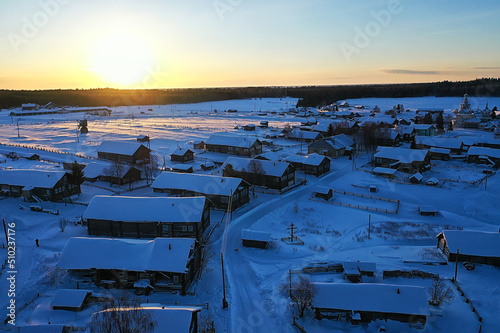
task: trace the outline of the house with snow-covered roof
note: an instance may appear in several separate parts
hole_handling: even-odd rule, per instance
[[[111,183],[112,184],[117,184],[121,185],[128,184],[141,179],[141,171],[135,167],[131,165],[125,164],[118,166],[113,167],[111,163],[101,162],[91,162],[84,167],[83,171],[85,180],[92,182],[98,181],[98,180]]]
[[[266,187],[268,188],[281,190],[294,184],[295,182],[295,170],[293,166],[286,162],[279,162],[264,160],[250,159],[233,157],[229,157],[224,163],[222,167],[224,177],[233,177],[240,178],[253,185]]]
[[[175,162],[179,162],[183,163],[191,161],[195,160],[194,159],[194,153],[192,150],[185,148],[180,148],[180,147],[176,149],[170,154],[171,160],[171,161]]]
[[[430,158],[428,150],[422,150],[410,149],[395,147],[377,147],[378,152],[374,154],[374,159],[373,161],[376,167],[392,168],[407,173],[421,172],[430,168]]]
[[[464,144],[462,139],[458,138],[450,138],[432,137],[434,138],[426,137],[415,137],[415,147],[418,149],[425,149],[436,148],[449,149],[451,153],[459,155],[461,154],[464,148]]]
[[[151,150],[139,142],[135,141],[134,142],[118,141],[103,141],[97,149],[98,158],[107,160],[116,161],[122,162],[130,164],[145,164],[149,163],[150,155]]]
[[[234,155],[247,156],[249,157],[263,153],[262,152],[262,143],[257,138],[253,137],[241,136],[226,134],[213,134],[205,143],[205,150],[212,152],[216,152]]]
[[[205,230],[210,225],[210,205],[206,197],[136,197],[114,196],[99,196],[93,197],[83,215],[83,219],[87,226],[89,235],[119,237],[149,238],[162,237],[185,238],[195,238],[200,240]]]
[[[434,125],[430,124],[415,124],[413,126],[417,132],[416,135],[419,136],[434,136],[436,131],[436,127]]]
[[[473,146],[468,149],[467,156],[469,163],[479,163],[490,164],[496,167],[500,167],[500,149],[496,149],[484,147]]]
[[[63,171],[28,170],[20,169],[15,170],[9,169],[0,169],[0,195],[18,197],[22,196],[29,201],[59,201],[81,192],[80,186],[73,182],[70,174]]]
[[[296,171],[300,170],[308,174],[319,176],[329,172],[330,170],[330,159],[324,155],[320,155],[313,153],[305,156],[299,155],[291,155],[286,158],[285,161],[293,165]]]
[[[319,132],[313,131],[306,131],[298,129],[294,129],[288,133],[287,136],[288,139],[300,141],[305,142],[314,142],[322,138],[323,137]]]
[[[355,148],[355,142],[345,134],[341,134],[326,138],[324,138],[308,146],[308,153],[311,154],[315,153],[321,155],[327,156],[331,158],[334,158],[348,154],[350,154]]]
[[[200,249],[195,239],[185,238],[156,238],[152,240],[128,239],[116,238],[74,237],[69,239],[64,247],[56,267],[73,272],[77,277],[82,276],[90,277],[94,283],[102,286],[114,288],[131,288],[136,281],[146,279],[155,290],[163,290],[180,291],[183,295],[195,277],[200,265]]]
[[[372,283],[351,284],[349,283],[313,283],[317,293],[312,302],[312,306],[314,310],[317,319],[330,318],[336,318],[340,315],[345,316],[348,320],[354,324],[362,322],[370,322],[376,320],[392,320],[414,324],[420,323],[425,326],[427,318],[430,314],[427,298],[427,292],[426,288],[418,286],[380,284]]]
[[[458,260],[490,265],[500,266],[500,232],[494,232],[468,231],[464,230],[445,230],[437,235],[437,246],[444,254],[450,262],[457,262],[457,250],[458,252]]]
[[[224,177],[211,175],[162,172],[155,180],[151,186],[156,193],[166,193],[173,195],[184,197],[205,196],[213,206],[219,209],[227,209],[230,197],[232,203],[231,207],[233,210],[238,208],[249,202],[249,185],[244,180],[237,178]]]

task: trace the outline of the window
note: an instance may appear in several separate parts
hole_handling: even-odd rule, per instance
[[[188,231],[187,230],[187,226],[183,225],[182,227],[181,225],[181,230],[184,232]]]
[[[174,276],[173,279],[175,284],[178,284],[179,282],[179,276]]]
[[[221,198],[221,202],[224,203],[228,203],[228,197],[224,196],[222,197]]]
[[[172,227],[168,224],[163,224],[162,227],[162,231],[166,232],[170,232],[171,228]]]
[[[188,226],[188,231],[191,232],[195,231],[194,230],[193,226],[191,225]]]

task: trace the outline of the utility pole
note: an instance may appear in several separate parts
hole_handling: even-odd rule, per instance
[[[18,139],[20,137],[19,122],[17,119],[17,125]]]
[[[225,280],[224,264],[223,253],[221,253],[222,274],[223,290],[223,298],[222,303],[223,309],[229,308],[228,307],[228,303],[226,299],[226,295]]]
[[[457,282],[457,272],[458,268],[459,254],[459,249],[457,249],[456,256],[456,264],[455,269],[454,282]]]
[[[371,225],[371,214],[369,214],[369,218],[368,231],[368,239],[370,239]]]
[[[2,219],[3,223],[4,232],[5,232],[6,242],[6,246],[8,249],[8,242],[9,244],[7,231],[5,219]]]
[[[487,183],[488,175],[486,175],[485,178],[485,188],[484,188],[486,191],[487,187]]]

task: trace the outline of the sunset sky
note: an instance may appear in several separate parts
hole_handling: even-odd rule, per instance
[[[324,85],[374,83],[423,82],[445,80],[466,80],[482,77],[500,77],[500,0],[471,1],[457,0],[422,1],[336,0],[108,0],[22,0],[24,1],[0,1],[0,89],[94,88],[99,87],[134,88],[156,88],[285,85]]]

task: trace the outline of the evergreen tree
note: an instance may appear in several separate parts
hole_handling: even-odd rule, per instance
[[[423,119],[423,123],[426,124],[432,124],[433,122],[432,115],[430,113],[426,113],[426,114]]]
[[[71,164],[71,182],[76,185],[81,185],[84,181],[84,177],[83,166],[79,164],[75,161],[75,162]]]
[[[436,126],[437,130],[441,132],[444,131],[444,121],[442,113],[438,113],[438,114],[436,118]]]

